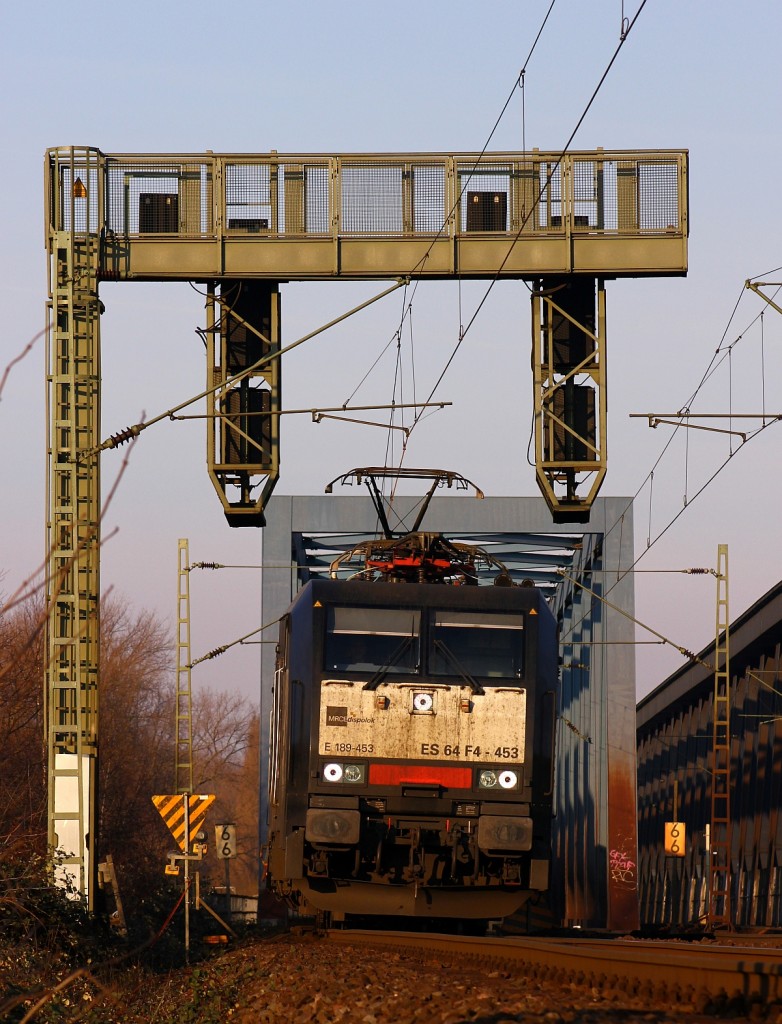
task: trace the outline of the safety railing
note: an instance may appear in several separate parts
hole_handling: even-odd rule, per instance
[[[47,224],[52,231],[99,232],[126,238],[162,237],[212,240],[220,238],[454,238],[460,236],[682,236],[687,234],[687,151],[677,150],[491,154],[263,155],[106,155],[92,149],[67,148],[48,151]]]

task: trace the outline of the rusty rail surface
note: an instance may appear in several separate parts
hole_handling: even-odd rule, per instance
[[[693,942],[625,939],[503,937],[478,938],[433,934],[414,934],[398,932],[336,931],[329,932],[329,940],[338,943],[426,949],[469,959],[472,963],[504,961],[517,965],[524,964],[532,976],[553,977],[560,973],[589,987],[642,992],[647,988],[650,996],[676,1004],[680,998],[692,1003],[700,993],[714,998],[741,999],[745,1004],[782,1000],[782,936],[778,945],[748,945],[745,939],[736,945],[729,945],[734,940]]]

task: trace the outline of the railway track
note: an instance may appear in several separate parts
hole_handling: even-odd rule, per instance
[[[172,1024],[183,1020],[230,1021],[236,1024],[540,1024],[709,1024],[726,1017],[746,1023],[764,1020],[771,1024],[782,1019],[782,1000],[777,997],[781,951],[765,946],[594,939],[469,938],[440,935],[350,930],[325,933],[301,926],[271,938],[250,940],[168,975],[136,971],[99,982],[83,970],[74,975],[75,986],[63,992],[62,979],[53,979],[48,1009],[25,1019],[83,1021],[84,1002],[90,1002],[90,1019],[105,1024]],[[40,992],[21,1000],[28,1012]]]
[[[438,952],[486,965],[503,962],[516,971],[522,964],[528,977],[546,980],[562,978],[590,989],[630,993],[673,1007],[682,1002],[702,1010],[707,1006],[720,1009],[729,1003],[739,1012],[756,1004],[782,1003],[782,946],[741,942],[639,940],[631,939],[506,937],[481,939],[447,935],[360,931],[331,931],[327,939],[336,944],[391,947],[401,951],[419,948],[429,953]]]

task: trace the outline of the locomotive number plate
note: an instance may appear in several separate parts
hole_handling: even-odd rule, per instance
[[[343,680],[326,680],[322,683],[320,712],[319,753],[325,756],[341,755],[401,759],[450,759],[468,762],[524,762],[526,722],[526,691],[520,687],[485,687],[484,694],[474,694],[470,687],[462,685],[390,683],[381,685],[374,691],[363,690],[363,683]]]

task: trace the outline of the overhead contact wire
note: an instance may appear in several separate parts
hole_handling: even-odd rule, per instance
[[[538,206],[576,135],[593,104],[635,23],[646,5],[647,0],[642,0],[641,5],[624,33],[600,79],[568,139],[550,170],[544,183],[530,209],[526,214],[509,247],[507,252],[469,321],[461,331],[456,345],[443,370],[430,393],[428,402],[438,388],[469,331],[480,313],[521,236],[522,233],[532,214]],[[415,419],[413,427],[419,422]]]
[[[528,54],[495,122],[458,195],[424,254],[410,272],[410,277],[426,263],[436,242],[438,241],[462,199],[470,178],[481,162],[509,106],[517,88],[521,88],[523,101],[524,76],[527,67],[541,37],[556,1],[551,0]],[[409,300],[406,300],[407,285],[405,289],[402,314],[398,330],[390,340],[360,382],[350,397],[353,397],[370,374],[394,339],[400,338],[406,317],[411,316],[411,351],[412,349],[412,307],[419,281],[415,280]],[[399,463],[400,469],[406,455],[409,436],[424,416],[424,409],[414,415],[412,423],[403,440]],[[389,430],[386,448],[386,468],[388,464],[388,452],[392,444],[391,438],[393,431]],[[391,502],[396,491],[396,483],[391,491]],[[442,374],[431,393],[433,394],[442,379]],[[460,344],[463,336],[460,313]],[[453,358],[453,354],[447,365],[446,370]]]
[[[688,412],[703,387],[727,356],[728,349],[722,347],[745,291],[742,287],[718,344],[697,386],[681,408],[682,414]],[[676,426],[663,446],[652,467],[639,485],[622,512],[608,529],[605,536],[609,535],[630,509],[646,485],[653,486],[653,475],[672,443],[681,425]],[[729,348],[741,341],[748,330],[760,319],[761,312],[748,323],[744,329],[734,340]],[[763,430],[769,423],[752,432],[746,440],[750,440]],[[642,552],[639,558],[624,573],[632,571],[646,552]],[[650,539],[647,550],[664,534],[664,530],[654,540]],[[718,472],[728,463],[728,459],[722,463]],[[722,352],[724,356],[715,363],[717,356]],[[702,493],[702,487],[690,501]],[[773,273],[780,268],[766,272],[769,274]],[[711,477],[705,486],[715,478]]]
[[[439,239],[451,219],[461,200],[470,178],[481,162],[501,121],[505,114],[517,88],[523,86],[525,73],[530,60],[534,53],[556,1],[551,1],[524,63],[483,146],[468,175],[458,195],[424,254],[411,271],[410,276],[423,266],[428,258],[435,244]],[[413,284],[411,296],[402,316],[402,323],[412,305],[419,282],[417,279]],[[410,429],[411,433],[421,418],[421,414],[417,414],[414,419]],[[442,379],[442,374],[432,392],[433,394]],[[463,335],[460,316],[460,342]],[[405,445],[402,452],[404,456]]]
[[[651,493],[653,486],[654,472],[659,466],[672,443],[681,425],[676,426],[663,446],[652,467],[615,521],[607,529],[604,536],[608,537],[618,525],[623,524],[625,514],[629,511],[648,482],[650,486],[650,516],[647,538],[647,546],[634,560],[630,566],[623,570],[617,568],[617,580],[606,590],[607,595],[631,573],[654,545],[662,538],[681,516],[708,487],[736,454],[751,440],[777,421],[773,420],[753,431],[736,451],[732,451],[705,482],[660,531],[653,539],[651,535]],[[722,347],[746,289],[742,287],[737,300],[729,317],[718,344],[697,386],[687,401],[682,407],[682,412],[688,411],[703,387],[726,357],[728,351]],[[763,311],[750,321],[744,329],[734,340],[728,348],[732,347],[744,338],[746,333],[761,317]],[[583,620],[583,616],[572,624],[567,635],[571,634]],[[782,269],[779,267],[757,276],[766,276]],[[715,361],[722,351],[722,357],[715,365]],[[589,569],[584,569],[584,575],[589,575]],[[777,288],[774,295],[781,289]]]

